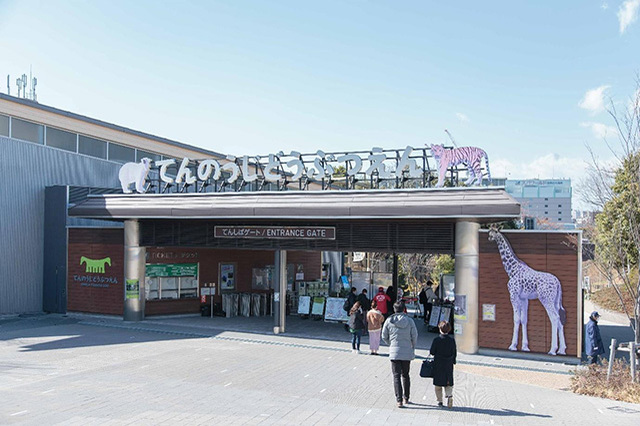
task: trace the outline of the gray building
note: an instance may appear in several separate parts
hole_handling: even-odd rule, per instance
[[[0,173],[4,182],[0,186],[0,296],[0,314],[43,312],[43,280],[45,260],[52,253],[45,253],[45,188],[55,186],[73,186],[107,188],[119,188],[118,171],[123,163],[146,157],[157,159],[167,156],[173,158],[189,157],[194,158],[208,157],[221,158],[220,154],[43,105],[28,100],[0,94]],[[114,226],[114,223],[69,219],[67,227]],[[66,271],[56,270],[56,274],[63,277]]]
[[[508,179],[505,184],[505,188],[508,193],[521,203],[522,209],[522,216],[525,227],[529,229],[550,228],[573,229],[574,225],[572,217],[572,188],[570,179],[534,179],[516,180]]]

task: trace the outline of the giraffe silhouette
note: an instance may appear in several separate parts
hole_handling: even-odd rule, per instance
[[[497,243],[504,268],[509,278],[507,286],[510,294],[510,299],[513,309],[513,316],[514,325],[512,341],[509,350],[517,351],[519,326],[522,325],[522,351],[529,351],[527,333],[528,311],[529,300],[538,299],[545,309],[552,326],[551,347],[548,353],[552,355],[566,355],[566,344],[564,336],[564,325],[566,321],[566,312],[562,305],[562,294],[561,283],[555,275],[545,272],[534,270],[516,256],[508,240],[496,228],[491,228],[489,232],[489,240]]]

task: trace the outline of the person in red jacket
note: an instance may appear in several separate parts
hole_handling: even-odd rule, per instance
[[[389,316],[387,303],[391,301],[391,299],[385,292],[383,287],[379,287],[378,293],[374,298],[377,303],[378,310],[384,315],[385,319]]]

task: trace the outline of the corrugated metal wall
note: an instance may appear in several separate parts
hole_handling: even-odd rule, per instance
[[[117,187],[119,164],[0,136],[0,314],[35,312],[42,312],[44,241],[44,209],[45,187],[55,185],[69,185],[103,187]]]

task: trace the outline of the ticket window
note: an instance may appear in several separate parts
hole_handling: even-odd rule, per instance
[[[164,300],[179,299],[196,298],[198,291],[198,279],[194,276],[181,276],[179,277],[147,277],[147,300]]]

